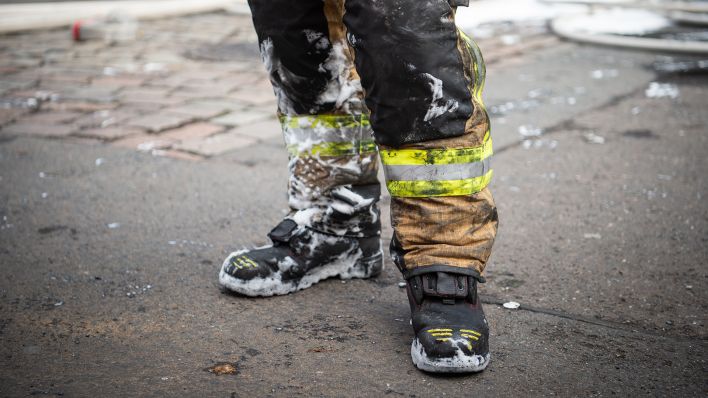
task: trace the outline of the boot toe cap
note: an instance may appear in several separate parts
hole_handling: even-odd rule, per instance
[[[487,333],[481,333],[471,329],[456,327],[445,327],[443,328],[427,328],[420,331],[416,337],[429,356],[437,358],[450,358],[459,355],[486,355],[488,351]]]
[[[418,333],[411,347],[411,353],[414,364],[420,369],[428,372],[439,373],[455,373],[478,372],[485,369],[489,362],[490,357],[486,337],[473,335],[461,332],[457,329],[449,328],[424,329]],[[467,336],[478,337],[476,340]]]

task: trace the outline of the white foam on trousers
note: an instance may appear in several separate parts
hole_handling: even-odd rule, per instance
[[[334,102],[337,108],[348,111],[351,102],[359,102],[358,93],[362,92],[361,82],[357,79],[351,79],[351,61],[345,53],[345,44],[341,43],[332,43],[332,48],[329,56],[319,67],[320,71],[326,71],[330,73],[330,79],[323,93],[321,93],[316,102],[320,104]]]
[[[448,112],[454,112],[459,106],[458,102],[454,100],[442,101],[444,96],[443,91],[443,81],[428,73],[421,74],[426,77],[430,86],[432,97],[431,103],[424,117],[424,122],[438,117]]]

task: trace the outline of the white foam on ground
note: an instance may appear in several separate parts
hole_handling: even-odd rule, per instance
[[[411,356],[414,363],[419,369],[429,372],[436,373],[463,373],[478,372],[484,370],[490,362],[490,355],[489,353],[484,356],[478,355],[466,355],[460,347],[460,344],[466,344],[467,342],[461,339],[451,340],[450,343],[456,345],[457,351],[454,357],[435,359],[429,358],[419,340],[416,337],[411,346]]]
[[[576,16],[567,21],[563,21],[563,27],[572,31],[595,34],[639,35],[657,31],[671,25],[671,21],[667,18],[655,12],[644,10],[618,9],[612,9],[595,12],[588,15]]]
[[[671,98],[673,99],[679,97],[680,93],[679,89],[676,85],[668,83],[651,82],[649,86],[645,91],[646,97],[651,98]]]
[[[483,0],[479,1],[471,2],[469,7],[459,7],[456,16],[456,22],[459,27],[472,30],[481,25],[490,23],[513,22],[521,22],[544,21],[561,15],[576,14],[587,9],[587,6],[571,5],[550,5],[542,3],[536,0]]]

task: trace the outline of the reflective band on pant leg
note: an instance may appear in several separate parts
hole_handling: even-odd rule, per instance
[[[380,151],[382,161],[390,194],[397,197],[426,197],[471,195],[484,189],[491,182],[492,174],[490,164],[492,153],[492,141],[487,133],[485,143],[479,147],[463,148],[433,149],[397,149]]]
[[[377,179],[378,167],[376,147],[372,140],[371,125],[366,114],[327,114],[307,115],[280,115],[286,145],[290,153],[288,165],[290,173],[288,184],[288,202],[293,212],[290,217],[299,224],[331,235],[363,236],[373,236],[379,233],[380,227],[378,205],[380,186]]]
[[[286,145],[291,156],[340,156],[376,153],[376,146],[372,137],[371,125],[367,115],[308,115],[292,116],[282,115],[280,119],[284,134]]]
[[[483,108],[485,107],[482,98],[482,90],[483,92],[486,76],[486,69],[481,51],[475,41],[466,34],[465,32],[458,28],[458,33],[465,43],[470,54],[471,68],[474,73],[472,77],[473,81],[472,90],[473,97],[476,103]]]

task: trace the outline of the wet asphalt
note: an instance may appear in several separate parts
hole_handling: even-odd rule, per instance
[[[103,145],[25,137],[4,137],[0,143],[0,396],[410,396],[704,396],[708,391],[707,273],[708,245],[708,114],[706,110],[707,76],[658,76],[650,66],[663,56],[562,43],[489,71],[486,100],[493,117],[495,147],[493,191],[500,210],[501,230],[482,290],[491,327],[492,363],[484,373],[467,376],[438,376],[418,372],[410,362],[409,346],[412,338],[404,290],[398,287],[401,278],[388,259],[384,274],[373,280],[342,281],[334,279],[289,296],[261,299],[244,298],[221,291],[216,278],[221,261],[232,250],[266,243],[265,234],[285,214],[286,154],[277,138],[200,163],[152,156]],[[676,86],[678,97],[649,98],[645,92],[653,82]],[[236,374],[215,375],[207,369],[223,362],[233,365]],[[522,308],[509,311],[498,304],[514,300]]]

